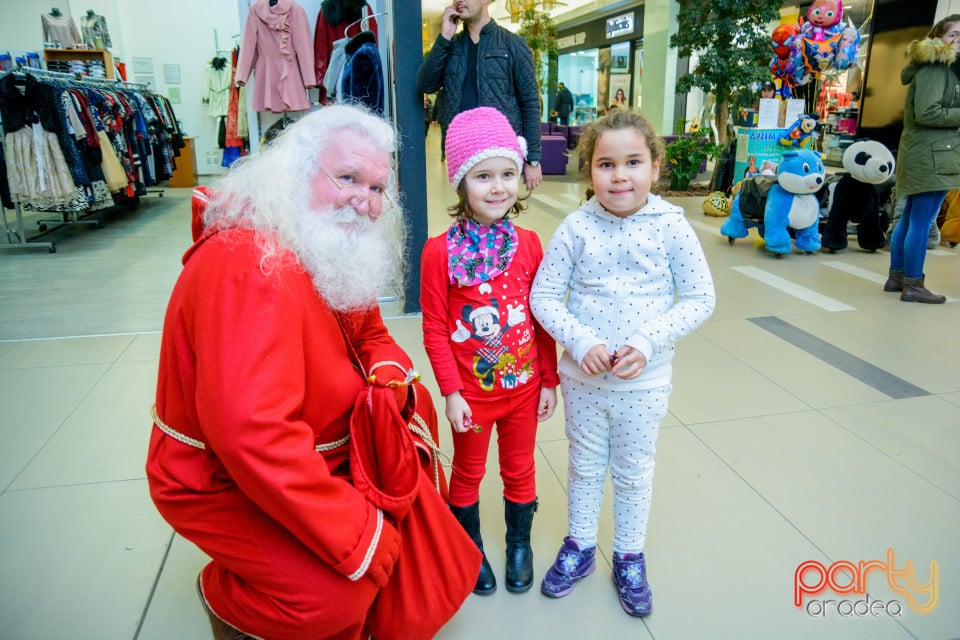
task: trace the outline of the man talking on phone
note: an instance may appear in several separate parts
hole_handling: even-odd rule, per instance
[[[445,96],[437,116],[444,138],[448,125],[458,113],[481,106],[494,107],[504,114],[517,134],[525,138],[528,146],[523,173],[526,189],[533,190],[542,180],[541,166],[540,106],[537,79],[531,51],[523,38],[498,25],[489,15],[488,6],[492,0],[456,0],[444,10],[441,31],[418,71],[418,93],[434,93],[443,88]],[[457,32],[461,22],[465,27]]]

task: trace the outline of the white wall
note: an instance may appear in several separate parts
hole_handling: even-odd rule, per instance
[[[44,2],[25,2],[21,0],[0,0],[0,50],[19,55],[28,50],[42,52],[43,33],[40,16],[54,6],[78,20],[89,8],[106,17],[113,45],[111,49],[115,59],[126,63],[128,80],[133,80],[132,57],[152,58],[155,82],[152,90],[167,96],[169,87],[180,87],[181,103],[172,106],[186,134],[197,138],[195,144],[199,174],[222,173],[220,165],[221,152],[217,147],[216,120],[207,115],[200,93],[203,68],[216,53],[214,34],[216,29],[221,49],[229,49],[234,45],[233,35],[240,33],[236,0],[165,0],[162,4],[152,0],[48,0]],[[164,80],[163,67],[166,63],[180,65],[180,84],[168,84]]]
[[[229,50],[235,44],[232,36],[240,32],[236,4],[231,0],[166,0],[162,4],[151,0],[81,0],[86,4],[101,3],[115,6],[119,17],[123,46],[120,53],[126,64],[128,80],[133,76],[132,61],[134,57],[152,58],[156,92],[167,95],[170,87],[179,87],[182,101],[173,107],[187,135],[195,136],[198,172],[202,175],[223,172],[220,166],[221,152],[217,147],[217,120],[206,114],[206,106],[201,103],[201,87],[203,68],[216,55],[215,32],[221,49]],[[164,64],[180,65],[180,84],[167,84],[164,79]],[[115,29],[107,19],[112,34]]]

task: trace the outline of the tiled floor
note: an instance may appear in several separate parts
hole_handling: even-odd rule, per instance
[[[471,597],[438,637],[445,639],[503,638],[548,639],[620,638],[670,640],[727,639],[960,639],[960,351],[956,337],[960,317],[960,249],[940,248],[927,257],[927,282],[955,300],[940,306],[906,304],[880,291],[889,255],[848,251],[771,259],[751,237],[730,246],[717,230],[722,221],[702,216],[697,199],[679,199],[702,240],[718,287],[718,310],[700,331],[679,343],[670,413],[661,433],[647,551],[655,612],[642,621],[622,613],[609,577],[611,510],[606,503],[601,528],[601,567],[564,600],[549,600],[537,592]],[[58,232],[58,252],[6,252],[0,259],[0,635],[9,640],[208,639],[209,631],[192,584],[205,556],[164,524],[149,501],[143,471],[163,309],[189,237],[187,190],[167,190],[165,199],[149,199],[140,210],[110,217],[104,229],[78,228]],[[867,573],[866,589],[895,615],[844,615],[863,595],[827,591],[811,598],[834,601],[823,618],[793,606],[794,574],[799,563],[883,560],[892,548],[897,570],[912,562],[915,581],[926,582],[937,563],[937,607],[924,615],[907,606],[913,591],[895,593],[881,569]],[[566,445],[560,411],[540,429],[537,459],[541,506],[532,532],[538,581],[565,533]],[[579,197],[569,178],[548,177],[519,223],[539,232],[545,241]],[[483,526],[492,565],[503,574],[500,480],[489,474],[482,488]],[[432,233],[443,231],[451,192],[442,174],[436,131],[427,139]],[[418,316],[389,319],[393,333],[427,373]],[[836,584],[850,584],[849,575],[839,571]]]

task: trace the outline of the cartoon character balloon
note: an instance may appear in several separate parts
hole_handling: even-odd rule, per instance
[[[856,63],[857,50],[860,43],[860,33],[848,19],[848,26],[843,23],[843,7],[842,0],[814,0],[807,13],[807,21],[800,26],[800,34],[795,40],[793,64],[793,82],[795,86],[801,86],[817,78],[824,72],[831,68],[844,70]]]
[[[807,13],[807,21],[801,28],[801,37],[816,41],[828,40],[837,35],[843,30],[842,20],[843,10],[842,0],[814,0]]]
[[[837,46],[836,53],[833,63],[835,68],[842,71],[856,64],[857,57],[857,53],[861,40],[861,34],[858,30],[848,18],[848,26],[844,28]]]
[[[800,27],[796,24],[781,24],[774,29],[771,36],[771,46],[775,55],[770,64],[770,69],[773,76],[780,79],[784,98],[790,98],[790,89],[795,83],[795,73],[796,49],[799,44]]]

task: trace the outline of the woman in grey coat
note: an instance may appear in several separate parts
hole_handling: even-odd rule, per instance
[[[889,278],[883,287],[884,291],[901,291],[901,301],[939,304],[945,302],[945,297],[931,292],[925,288],[923,268],[927,246],[928,231],[938,212],[947,190],[960,189],[960,59],[960,14],[953,14],[935,23],[925,39],[912,42],[907,49],[908,65],[901,73],[901,81],[909,86],[904,115],[904,130],[900,140],[897,164],[897,197],[907,196],[906,207],[892,235]]]

